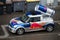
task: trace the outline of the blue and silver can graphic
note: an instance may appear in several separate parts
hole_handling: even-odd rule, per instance
[[[42,14],[47,14],[51,16],[53,14],[54,15],[55,14],[55,10],[49,8],[42,5],[36,5],[35,7],[35,11],[40,12]]]
[[[46,13],[47,12],[47,8],[45,6],[41,5],[39,5],[39,10],[40,10]]]

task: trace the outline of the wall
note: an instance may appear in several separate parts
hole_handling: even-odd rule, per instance
[[[47,3],[53,3],[55,1],[53,0],[47,0]]]
[[[57,1],[60,2],[60,0]]]
[[[24,1],[26,0],[13,0],[11,1],[16,2]]]
[[[12,0],[6,0],[6,4],[11,4],[12,2]]]
[[[28,2],[39,1],[41,0],[25,0]]]

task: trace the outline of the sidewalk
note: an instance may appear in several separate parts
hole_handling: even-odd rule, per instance
[[[4,34],[2,27],[0,25],[0,36],[3,36]]]
[[[24,13],[19,13],[21,12],[17,13],[14,13],[10,14],[0,15],[0,25],[9,24],[9,21],[13,18],[22,16]]]

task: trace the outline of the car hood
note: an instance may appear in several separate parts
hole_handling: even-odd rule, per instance
[[[10,20],[10,24],[14,24],[15,25],[23,23],[20,18],[21,17],[17,17],[15,18],[14,18]]]

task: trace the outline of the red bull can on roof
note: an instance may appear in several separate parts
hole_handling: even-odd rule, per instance
[[[55,11],[54,10],[49,8],[42,5],[36,5],[35,10],[36,11],[41,13],[44,14],[54,15],[55,13]]]

